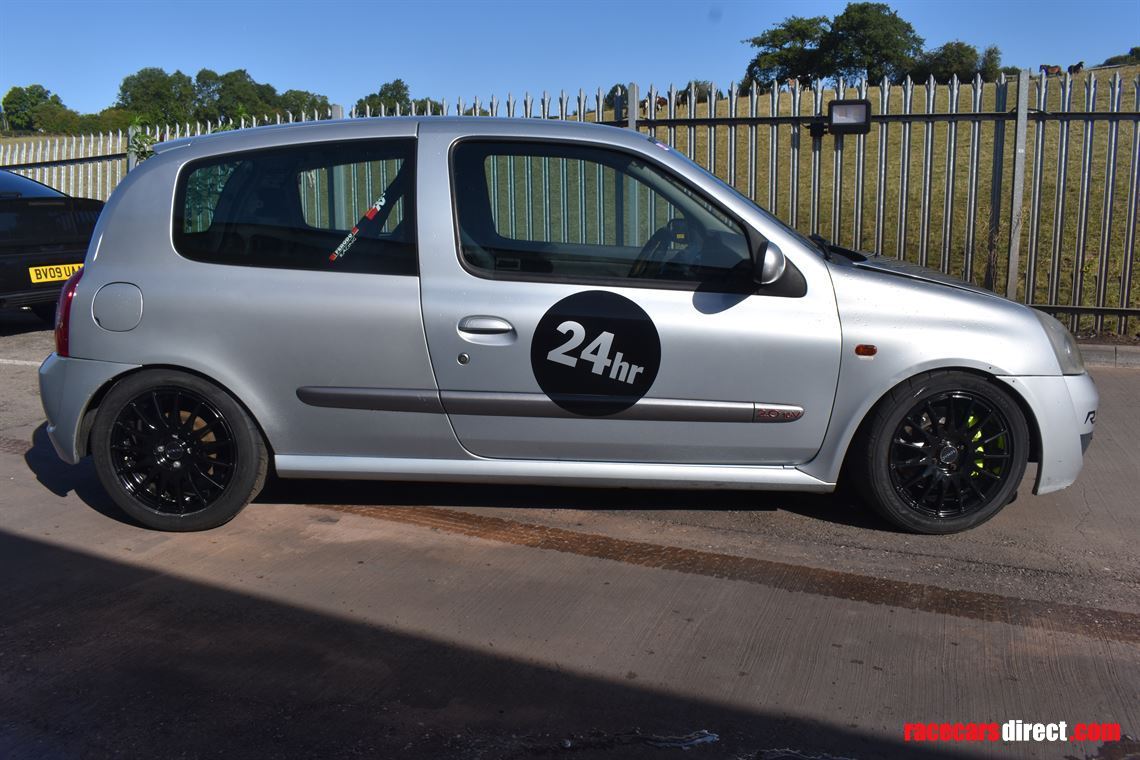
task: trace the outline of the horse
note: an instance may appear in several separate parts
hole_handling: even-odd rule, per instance
[[[1041,64],[1039,70],[1047,76],[1058,76],[1063,73],[1061,65],[1051,65]],[[1070,67],[1070,73],[1072,73],[1072,67]]]
[[[1080,73],[1084,68],[1084,61],[1077,62],[1079,63],[1068,66],[1067,71],[1070,75]]]
[[[655,109],[653,110],[657,111],[668,106],[668,101],[665,97],[658,95],[655,99],[654,103]],[[639,103],[641,109],[648,117],[649,113],[649,98],[643,98]]]

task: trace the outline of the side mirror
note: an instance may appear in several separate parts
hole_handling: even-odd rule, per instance
[[[770,285],[781,277],[786,267],[786,259],[783,253],[775,244],[766,240],[762,240],[752,247],[753,279],[758,285]]]

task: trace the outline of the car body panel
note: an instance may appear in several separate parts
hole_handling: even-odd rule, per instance
[[[796,464],[811,459],[819,449],[831,412],[839,361],[839,324],[826,268],[807,265],[807,294],[800,298],[657,288],[650,286],[618,287],[593,284],[489,279],[475,275],[460,264],[454,227],[444,227],[438,220],[451,218],[453,197],[447,158],[456,140],[474,135],[510,140],[535,135],[525,122],[487,121],[475,125],[450,121],[426,122],[420,129],[419,187],[421,284],[428,341],[440,390],[524,394],[541,394],[530,354],[536,322],[556,303],[573,294],[601,291],[619,294],[644,310],[661,338],[660,370],[644,401],[738,402],[797,406],[805,413],[790,424],[706,421],[694,414],[684,421],[556,416],[536,416],[451,414],[453,427],[464,446],[477,456],[495,458],[738,464]],[[582,131],[572,127],[552,131],[549,140],[577,139],[607,149],[618,148],[659,164],[711,195],[704,177],[644,138],[619,129]],[[504,320],[515,329],[509,340],[491,342],[456,329],[464,318],[480,314]],[[456,361],[460,352],[470,356],[467,364]]]
[[[38,373],[41,399],[47,420],[47,433],[61,459],[69,464],[76,464],[87,452],[86,442],[81,438],[86,425],[85,417],[93,396],[114,379],[137,369],[137,365],[59,357],[53,353],[42,363]]]
[[[67,462],[83,454],[82,421],[91,398],[118,374],[149,366],[182,368],[210,378],[242,402],[264,432],[282,476],[527,481],[562,484],[827,490],[835,485],[853,435],[874,404],[897,384],[926,370],[961,369],[989,377],[1018,395],[1042,436],[1038,488],[1044,493],[1072,482],[1081,465],[1081,436],[1091,433],[1097,396],[1088,376],[1063,377],[1050,343],[1029,309],[962,284],[939,284],[928,272],[902,271],[884,259],[863,267],[824,258],[811,244],[683,159],[633,131],[568,123],[435,117],[362,120],[252,129],[164,144],[119,185],[102,215],[72,307],[71,358],[48,360],[40,372],[51,437]],[[594,143],[652,156],[777,246],[809,285],[804,299],[741,297],[681,290],[491,281],[472,276],[459,263],[446,156],[455,139],[468,135],[528,137]],[[292,144],[418,136],[417,187],[420,276],[363,275],[208,264],[181,257],[171,241],[171,217],[177,173],[190,161],[221,154]],[[586,289],[622,293],[652,315],[665,341],[659,385],[638,405],[614,419],[579,419],[551,412],[522,359],[459,336],[456,322],[465,316],[495,316],[509,320],[522,347],[539,314],[564,295]],[[145,304],[137,327],[116,332],[101,328],[91,315],[94,295],[109,283],[134,283]],[[804,416],[779,425],[736,421],[759,403],[803,406]],[[854,354],[862,343],[878,347],[873,359]],[[742,355],[729,362],[717,335]],[[501,418],[486,410],[515,410]]]

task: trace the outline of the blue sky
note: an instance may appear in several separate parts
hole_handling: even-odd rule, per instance
[[[726,0],[580,0],[485,1],[417,0],[406,2],[207,0],[186,1],[0,0],[0,94],[14,85],[43,84],[80,112],[94,112],[113,103],[122,77],[149,65],[192,75],[205,66],[221,73],[239,67],[281,91],[294,88],[320,92],[347,106],[392,78],[404,78],[415,97],[485,99],[492,94],[588,89],[629,81],[662,86],[709,78],[724,87],[742,74],[751,50],[740,42],[791,15],[837,15],[845,1],[749,2]],[[889,3],[934,47],[957,38],[980,47],[997,43],[1006,65],[1097,63],[1140,43],[1140,0],[953,0],[898,0]]]

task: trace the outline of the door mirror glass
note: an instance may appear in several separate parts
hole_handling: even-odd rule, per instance
[[[786,260],[781,250],[773,242],[762,240],[752,247],[753,279],[758,285],[770,285],[780,278],[786,267]]]

